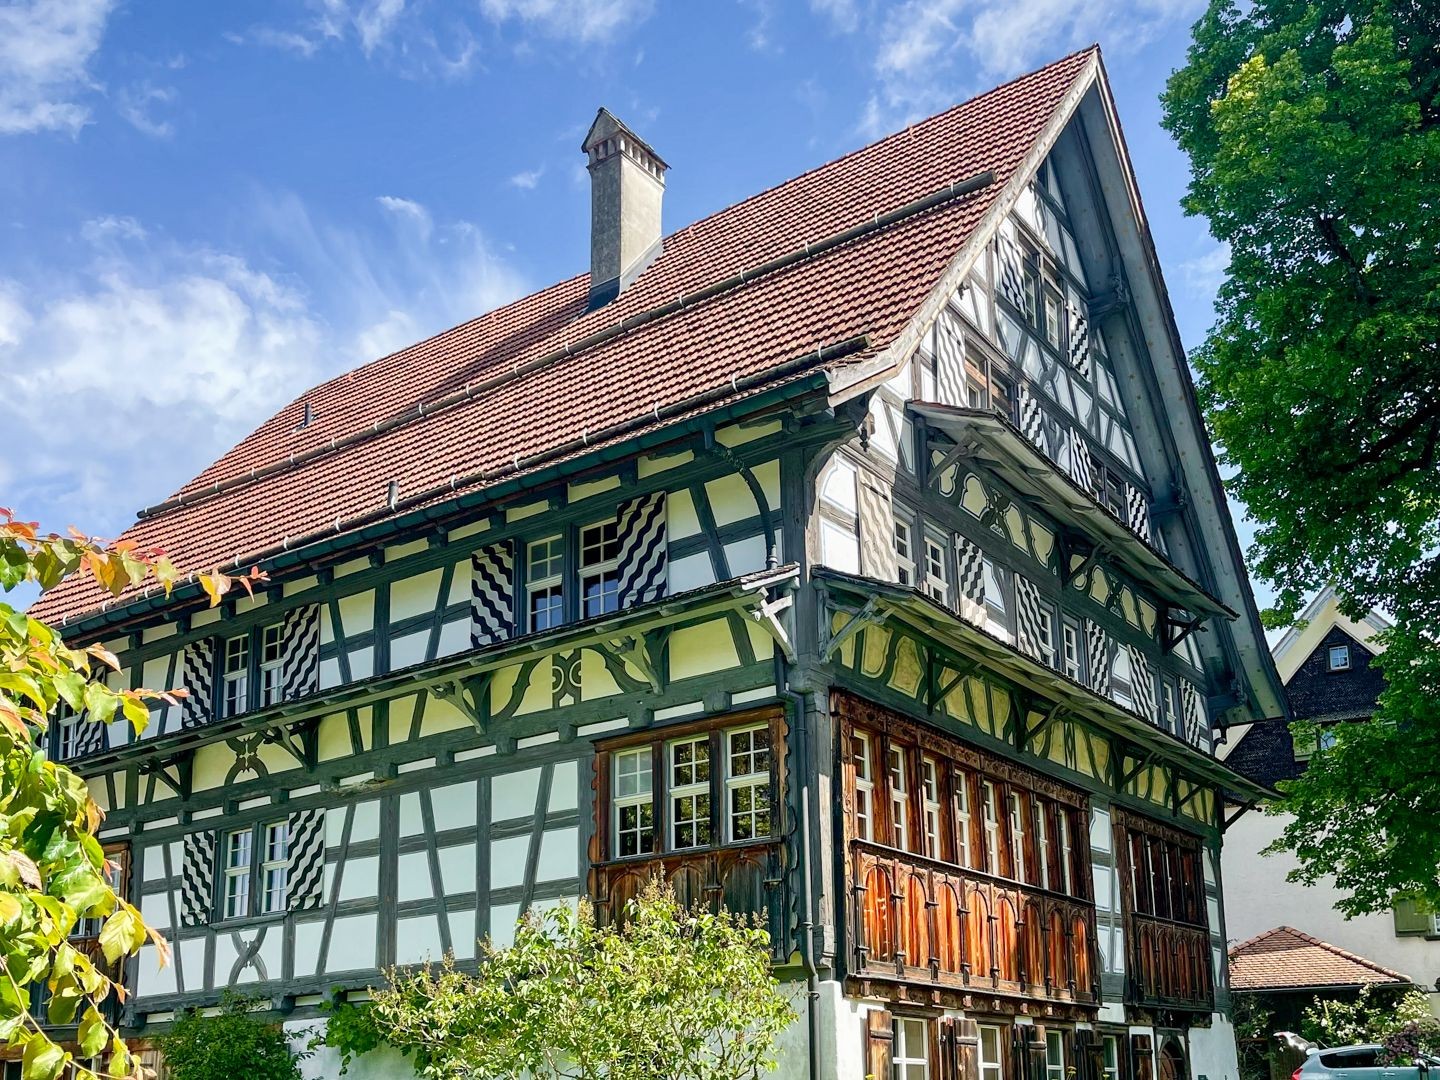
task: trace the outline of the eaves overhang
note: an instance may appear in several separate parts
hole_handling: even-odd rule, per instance
[[[239,736],[288,726],[346,709],[353,709],[420,689],[445,688],[446,692],[468,679],[521,662],[528,657],[592,646],[622,647],[642,642],[644,636],[682,620],[700,619],[736,612],[748,616],[769,633],[783,651],[790,652],[788,629],[778,616],[788,607],[799,576],[799,566],[791,564],[675,594],[620,611],[473,649],[446,658],[421,663],[189,729],[146,738],[66,763],[81,776],[90,777],[139,761],[158,760]]]
[[[1010,421],[997,412],[922,402],[910,402],[909,411],[948,436],[967,452],[967,458],[984,466],[1022,494],[1043,503],[1044,511],[1065,525],[1097,538],[1114,560],[1163,599],[1194,614],[1237,619],[1239,614],[1187,575],[1084,490],[1066,472],[1033,445]]]
[[[1133,745],[1139,754],[1172,763],[1193,776],[1221,787],[1226,798],[1275,799],[1279,794],[1234,770],[1173,734],[1162,730],[1148,720],[1037,661],[1010,644],[967,621],[918,589],[818,566],[812,574],[826,591],[848,597],[856,604],[856,617],[879,621],[889,617],[963,655],[975,657],[1018,684],[1045,696],[1067,711]]]

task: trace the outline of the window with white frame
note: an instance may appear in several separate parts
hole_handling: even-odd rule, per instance
[[[1028,847],[1025,838],[1025,818],[1022,798],[1019,792],[1012,790],[1009,794],[1009,811],[1011,846],[1014,878],[1022,883],[1028,883],[1028,874],[1025,858],[1025,853]]]
[[[896,1017],[893,1026],[893,1036],[892,1073],[894,1080],[928,1080],[928,1036],[926,1022],[921,1019],[906,1017]]]
[[[1073,621],[1067,618],[1062,621],[1062,671],[1070,679],[1078,683],[1083,683],[1082,653],[1080,627]]]
[[[851,737],[851,753],[855,776],[855,812],[856,834],[859,839],[869,841],[874,839],[874,781],[871,762],[871,742],[868,735],[856,732]]]
[[[652,789],[653,783],[650,747],[618,751],[614,754],[614,784],[612,798],[615,836],[614,855],[622,858],[651,853],[654,849],[654,827]]]
[[[971,835],[971,819],[969,785],[969,777],[962,771],[956,770],[952,777],[956,824],[956,856],[960,865],[967,867],[972,866]]]
[[[1133,672],[1128,650],[1123,647],[1115,647],[1112,652],[1110,696],[1120,705],[1133,709],[1135,705],[1133,679]]]
[[[990,559],[986,557],[983,561],[983,579],[987,620],[986,629],[992,634],[1006,641],[1012,640],[1009,625],[1008,580],[1005,571]]]
[[[55,737],[56,759],[63,761],[72,759],[79,755],[83,720],[62,700],[58,709],[54,726],[56,731]]]
[[[997,799],[997,791],[992,781],[984,780],[981,785],[983,822],[984,828],[986,871],[992,875],[998,876],[1000,872],[999,823]]]
[[[710,769],[708,736],[702,735],[669,743],[669,790],[668,794],[670,837],[670,847],[675,850],[704,846],[710,844]]]
[[[888,770],[892,797],[891,802],[891,813],[893,832],[892,843],[895,847],[908,850],[909,825],[908,812],[907,755],[902,747],[891,745],[889,749]]]
[[[264,851],[261,866],[261,878],[260,911],[266,913],[286,910],[287,901],[290,838],[287,820],[263,826]]]
[[[941,813],[938,764],[934,758],[925,755],[922,759],[922,796],[926,842],[926,854],[937,859],[941,857]]]
[[[1045,804],[1038,798],[1033,798],[1032,803],[1032,813],[1038,858],[1040,883],[1042,888],[1047,890],[1051,889],[1050,870],[1050,841],[1048,819]]]
[[[979,1080],[1004,1080],[1004,1049],[1006,1044],[1003,1028],[993,1025],[979,1025]]]
[[[226,834],[224,868],[224,917],[229,918],[240,918],[250,914],[250,900],[252,873],[253,830],[247,828],[232,831]]]
[[[897,565],[897,579],[900,585],[913,586],[916,580],[913,542],[911,524],[897,516],[893,522],[893,540]]]
[[[620,576],[618,567],[621,549],[618,520],[609,520],[584,527],[580,532],[580,572],[582,616],[588,618],[614,612],[619,609]]]
[[[1069,816],[1062,806],[1061,811],[1057,816],[1057,836],[1060,848],[1060,890],[1067,894],[1072,894],[1072,858]]]
[[[283,698],[283,656],[284,624],[273,624],[262,629],[260,633],[259,679],[261,707],[277,703]]]
[[[1058,1030],[1048,1029],[1045,1034],[1046,1044],[1046,1080],[1066,1080],[1066,1073],[1064,1039],[1064,1033]]]
[[[104,849],[105,865],[104,876],[107,883],[115,894],[122,898],[126,897],[130,854],[129,843],[107,845]],[[69,935],[70,939],[83,938],[97,938],[106,920],[105,915],[78,919]]]
[[[928,533],[924,538],[925,554],[925,592],[934,599],[943,604],[949,605],[950,590],[947,553],[943,541]]]
[[[1162,680],[1162,726],[1165,730],[1183,736],[1179,699],[1179,685],[1174,679],[1167,677]]]
[[[1102,1080],[1120,1080],[1120,1072],[1119,1039],[1117,1035],[1105,1034],[1102,1038]]]
[[[527,570],[526,585],[528,605],[528,629],[533,632],[555,628],[564,622],[564,548],[562,536],[553,536],[530,543],[527,549]]]
[[[1055,618],[1053,610],[1046,604],[1041,603],[1038,607],[1037,632],[1039,648],[1042,662],[1048,667],[1055,668],[1057,656],[1055,642]]]
[[[221,715],[232,716],[246,711],[249,706],[248,694],[249,680],[250,636],[247,634],[227,639],[224,644],[222,679]]]
[[[1351,665],[1351,653],[1348,645],[1342,644],[1329,647],[1327,657],[1327,670],[1332,672],[1349,670]]]
[[[284,912],[288,906],[290,847],[291,838],[287,819],[228,831],[222,837],[222,880],[221,917],[227,919],[245,918],[249,916]]]
[[[746,841],[771,836],[771,760],[770,729],[765,725],[727,731],[728,760],[726,772],[728,839],[732,841]]]

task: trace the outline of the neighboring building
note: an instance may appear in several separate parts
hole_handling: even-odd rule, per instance
[[[1414,982],[1431,994],[1432,1007],[1440,1006],[1436,983],[1440,976],[1440,921],[1400,900],[1391,912],[1346,919],[1334,906],[1343,894],[1328,880],[1308,887],[1287,882],[1286,875],[1299,864],[1290,854],[1261,855],[1282,832],[1288,818],[1256,812],[1245,814],[1226,831],[1224,857],[1227,927],[1232,940],[1251,938],[1282,925],[1293,925]],[[1321,725],[1321,742],[1335,723],[1364,722],[1372,715],[1384,680],[1371,661],[1384,649],[1374,636],[1390,625],[1382,615],[1373,612],[1358,624],[1341,614],[1334,591],[1326,587],[1301,615],[1300,628],[1289,630],[1273,649],[1277,668],[1286,683],[1294,718]],[[1313,746],[1298,745],[1285,720],[1269,720],[1233,731],[1225,762],[1258,782],[1269,785],[1301,775]]]
[[[1100,60],[1091,48],[664,237],[658,225],[667,164],[604,110],[584,142],[593,183],[592,270],[306,392],[127,533],[189,567],[264,565],[271,582],[259,596],[207,611],[195,586],[106,598],[78,579],[41,598],[34,614],[63,624],[70,641],[107,641],[136,685],[188,685],[191,699],[155,713],[147,730],[57,726],[55,747],[91,780],[128,893],[175,944],[175,966],[158,971],[151,948],[128,966],[124,1029],[142,1040],[181,1008],[240,985],[301,1025],[333,987],[361,989],[385,967],[449,953],[472,963],[477,936],[506,942],[521,911],[592,895],[607,918],[657,871],[690,899],[766,913],[778,964],[802,1018],[785,1036],[782,1076],[1034,1080],[1234,1079],[1218,857],[1229,793],[1252,800],[1266,791],[1213,757],[1212,731],[1284,712]],[[361,1059],[361,1080],[403,1065]]]

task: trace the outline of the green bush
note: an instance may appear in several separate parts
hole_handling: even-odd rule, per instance
[[[309,1056],[311,1051],[293,1051],[280,1024],[256,1014],[252,1000],[228,993],[221,1001],[220,1011],[211,1016],[192,1009],[182,1012],[169,1031],[157,1040],[171,1080],[301,1080],[300,1061]]]

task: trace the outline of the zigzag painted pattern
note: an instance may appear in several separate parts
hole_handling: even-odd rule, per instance
[[[511,638],[514,630],[515,545],[512,539],[487,546],[472,554],[472,646],[477,648]]]
[[[937,381],[937,392],[940,403],[953,406],[962,406],[966,405],[963,340],[958,329],[949,317],[943,316],[936,321],[935,342]]]
[[[961,601],[961,614],[983,626],[985,617],[984,596],[983,555],[979,547],[962,535],[956,534],[956,545],[958,580],[958,594]],[[970,609],[967,613],[967,601]]]
[[[209,723],[213,716],[215,657],[214,641],[207,638],[192,642],[183,649],[181,658],[182,684],[189,694],[181,703],[181,728],[195,728]]]
[[[621,609],[665,596],[668,552],[666,522],[666,497],[663,491],[629,500],[621,505],[618,515],[618,535],[620,546],[618,569],[620,577],[618,602]]]
[[[1040,450],[1045,450],[1044,435],[1044,426],[1045,414],[1042,406],[1027,384],[1022,381],[1019,392],[1020,416],[1020,429],[1023,435]]]
[[[1088,493],[1093,492],[1093,479],[1089,451],[1086,441],[1077,429],[1071,429],[1067,435],[1070,476],[1082,490]]]
[[[287,612],[282,633],[281,679],[282,699],[289,700],[301,697],[318,690],[320,635],[320,613],[318,605],[304,605]]]
[[[1091,367],[1089,341],[1088,322],[1084,313],[1078,305],[1070,304],[1069,309],[1070,336],[1069,351],[1069,359],[1072,366],[1086,379],[1091,378]]]
[[[90,720],[83,715],[75,721],[79,726],[74,746],[74,757],[80,757],[99,752],[105,749],[107,738],[107,726]]]
[[[1043,660],[1040,599],[1038,586],[1017,572],[1014,576],[1017,601],[1017,616],[1018,642],[1021,650],[1032,658],[1038,660]]]
[[[1181,691],[1186,740],[1196,746],[1201,746],[1202,730],[1202,711],[1199,699],[1199,692],[1195,686],[1188,682],[1182,682]]]
[[[1024,306],[1024,287],[1021,269],[1022,255],[1013,240],[1002,238],[998,246],[998,253],[1000,265],[1000,292],[1015,306],[1023,310]]]
[[[325,844],[324,811],[318,808],[293,813],[288,817],[289,840],[289,859],[287,877],[287,906],[294,910],[320,907],[323,903],[325,871]]]
[[[880,480],[862,469],[858,485],[858,507],[860,534],[860,567],[862,573],[884,580],[894,580],[897,574],[894,541],[894,520],[888,491]]]
[[[216,865],[216,835],[211,830],[186,834],[183,839],[180,891],[180,919],[183,926],[199,926],[209,921],[214,898],[214,880]]]
[[[1134,485],[1128,485],[1128,523],[1132,531],[1147,541],[1151,539],[1150,522],[1150,512],[1148,498],[1142,489]]]
[[[1109,696],[1111,682],[1110,671],[1110,644],[1109,637],[1105,630],[1092,620],[1086,620],[1087,654],[1087,661],[1090,674],[1091,687],[1095,692],[1104,696]]]
[[[1136,711],[1153,723],[1156,719],[1156,706],[1155,683],[1153,669],[1148,658],[1141,649],[1133,645],[1126,645],[1131,661]]]

